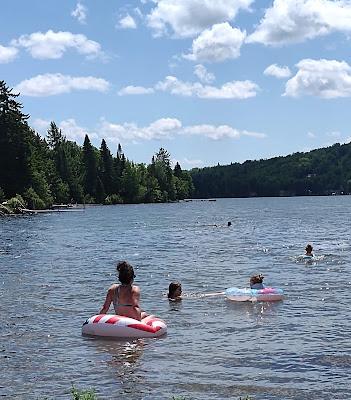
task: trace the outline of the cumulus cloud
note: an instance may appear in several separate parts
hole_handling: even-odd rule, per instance
[[[297,97],[307,95],[319,97],[327,99],[342,97],[351,97],[351,66],[344,61],[328,60],[324,59],[318,60],[308,59],[304,59],[297,64],[298,72],[291,79],[287,81],[284,96]]]
[[[256,42],[274,46],[300,42],[336,31],[347,33],[351,33],[351,2],[347,0],[274,0],[272,7],[267,9],[263,18],[255,31],[247,39],[248,42]]]
[[[80,34],[74,34],[70,32],[62,32],[64,31],[54,32],[50,30],[45,33],[40,32],[36,32],[29,35],[23,35],[11,42],[13,46],[26,48],[25,49],[30,53],[33,58],[40,59],[60,59],[66,51],[70,49],[75,49],[80,54],[90,57],[95,57],[101,54],[101,48],[100,44],[92,40],[87,39],[86,35]]]
[[[119,19],[119,20],[117,24],[117,28],[122,29],[136,29],[137,27],[137,25],[133,17],[128,14],[127,15]]]
[[[35,77],[20,82],[14,89],[23,95],[37,97],[49,96],[72,92],[74,90],[93,90],[101,92],[107,91],[109,87],[109,83],[103,79],[90,76],[84,77],[74,77],[58,73],[56,74],[50,74],[38,75]]]
[[[214,140],[220,140],[226,138],[232,138],[236,139],[243,135],[256,137],[257,138],[263,138],[267,136],[262,133],[252,132],[243,130],[243,131],[238,130],[227,125],[216,126],[204,124],[205,125],[198,125],[186,127],[180,132],[185,135],[198,135],[205,136]]]
[[[12,61],[17,57],[18,51],[16,48],[12,47],[8,47],[0,45],[0,64],[3,63],[8,63]]]
[[[171,93],[172,95],[176,95],[188,97],[196,97],[206,99],[246,99],[251,97],[255,97],[259,89],[258,85],[253,82],[248,80],[242,81],[233,81],[224,83],[222,86],[218,87],[202,84],[201,82],[184,82],[173,76],[167,76],[163,81],[159,81],[153,88],[147,88],[140,86],[128,86],[119,90],[118,95],[136,95],[153,93],[155,91],[161,91]],[[209,75],[203,75],[202,78],[211,79],[215,77],[207,73],[207,70],[200,67],[196,71],[197,74],[208,74]]]
[[[223,0],[219,1],[207,0],[154,0],[156,5],[147,16],[147,24],[154,32],[155,36],[162,36],[171,33],[178,37],[189,37],[194,36],[199,33],[215,24],[233,20],[240,9],[247,10],[254,0]]]
[[[149,94],[154,92],[154,89],[152,88],[147,88],[140,86],[131,86],[133,85],[122,88],[118,93],[118,95],[122,96],[127,95],[136,95]]]
[[[163,118],[153,122],[148,126],[139,128],[137,124],[133,123],[116,124],[102,119],[99,130],[101,135],[108,140],[116,143],[127,140],[145,140],[169,138],[179,131],[182,125],[178,119],[170,118]]]
[[[78,125],[74,118],[69,118],[59,123],[58,126],[67,139],[82,142],[87,133],[91,139],[101,140],[103,138],[108,142],[115,143],[132,142],[130,141],[138,142],[152,140],[171,139],[177,136],[201,136],[209,138],[213,140],[232,139],[238,139],[243,136],[252,136],[261,139],[266,137],[265,134],[236,129],[227,125],[219,125],[219,126],[207,124],[183,126],[181,121],[176,118],[162,118],[155,121],[146,126],[139,126],[135,123],[130,123],[126,122],[121,124],[114,123],[102,118],[98,124],[95,130],[89,130]],[[31,124],[42,136],[46,136],[50,121],[44,119],[36,118]],[[189,159],[187,164],[192,164]],[[201,163],[199,159],[195,163]]]
[[[90,139],[98,139],[99,137],[96,133],[80,126],[77,123],[74,118],[70,118],[60,122],[57,127],[62,130],[63,135],[69,140],[76,141],[74,142],[82,143],[84,139],[86,134],[88,135]],[[42,137],[46,137],[51,121],[39,118],[35,118],[31,123],[33,127]]]
[[[203,31],[192,43],[192,53],[182,56],[190,60],[206,62],[221,62],[229,59],[233,59],[240,56],[240,49],[246,37],[246,32],[243,32],[239,29],[232,27],[228,22],[214,25],[211,28]]]
[[[237,139],[244,135],[259,138],[263,138],[267,136],[262,133],[251,132],[245,130],[241,131],[226,125],[222,125],[218,126],[206,124],[187,126],[183,126],[180,120],[173,118],[163,118],[153,122],[149,126],[141,127],[134,123],[114,124],[103,119],[99,128],[99,131],[102,136],[113,142],[118,142],[128,140],[146,140],[172,138],[178,135],[193,136],[203,136],[215,140],[220,140],[226,138],[232,138]]]
[[[216,87],[202,84],[198,82],[194,83],[182,81],[173,76],[167,76],[164,80],[159,82],[155,85],[155,89],[171,93],[171,94],[189,97],[197,97],[207,99],[244,99],[252,97],[255,97],[259,89],[257,85],[249,80],[243,81],[233,81],[225,83],[220,87]]]
[[[199,64],[194,67],[194,74],[198,77],[201,82],[206,83],[212,83],[215,79],[215,78],[214,74],[211,73],[207,71],[207,70],[203,65]]]
[[[289,68],[286,66],[281,67],[276,64],[272,64],[266,68],[264,72],[265,75],[267,75],[275,77],[279,79],[282,79],[287,78],[291,76],[291,72]]]
[[[82,3],[78,2],[75,9],[71,12],[71,16],[77,19],[79,23],[84,24],[86,23],[87,11],[87,9]]]

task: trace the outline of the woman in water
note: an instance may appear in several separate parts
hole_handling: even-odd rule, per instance
[[[305,249],[306,253],[305,252],[305,256],[308,256],[313,257],[313,252],[312,254],[313,249],[312,245],[308,244]]]
[[[118,263],[116,268],[118,273],[121,284],[112,284],[107,293],[105,302],[99,314],[106,314],[112,302],[116,314],[123,316],[132,318],[140,321],[142,319],[148,315],[141,310],[139,305],[140,297],[140,288],[133,284],[135,276],[133,268],[128,262],[124,261]]]
[[[250,288],[253,289],[264,289],[263,281],[264,277],[265,276],[258,274],[260,275],[254,275],[250,277]]]

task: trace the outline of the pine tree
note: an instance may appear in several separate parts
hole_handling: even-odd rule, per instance
[[[0,81],[0,186],[4,191],[6,197],[14,196],[17,193],[22,193],[24,189],[30,185],[31,172],[30,159],[30,153],[31,153],[29,140],[30,134],[30,130],[27,123],[28,115],[22,113],[22,104],[15,100],[20,94],[13,94],[11,89],[7,87],[4,81]]]
[[[93,146],[92,146],[88,135],[86,135],[83,146],[83,164],[84,168],[83,179],[83,185],[85,194],[91,196],[89,197],[95,198],[96,196],[97,180],[98,176],[97,171],[97,162]]]
[[[100,150],[100,175],[101,179],[106,195],[109,195],[113,193],[113,182],[114,178],[113,173],[113,158],[108,148],[104,139],[102,139]]]

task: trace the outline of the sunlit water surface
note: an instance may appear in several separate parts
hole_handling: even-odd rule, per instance
[[[173,394],[191,399],[235,399],[248,395],[255,399],[339,400],[351,398],[351,326],[350,289],[351,285],[350,196],[338,197],[245,199],[222,199],[215,202],[203,201],[170,204],[91,207],[82,212],[65,212],[25,217],[2,218],[0,225],[0,397],[21,399],[68,399],[72,383],[79,388],[94,388],[101,399],[171,399]],[[142,305],[145,310],[163,318],[168,323],[168,334],[164,338],[124,341],[81,337],[81,325],[87,317],[98,312],[110,284],[115,281],[115,262],[124,258],[136,267],[136,282],[142,289]],[[233,303],[221,297],[193,298],[196,293],[219,291],[232,286],[245,287],[252,273],[264,273],[266,284],[283,288],[286,294],[285,301],[274,303]],[[164,295],[171,280],[179,280],[190,297],[179,304],[170,304]],[[309,263],[299,259],[307,242],[313,243],[317,261]],[[227,221],[232,221],[232,227],[226,228]]]

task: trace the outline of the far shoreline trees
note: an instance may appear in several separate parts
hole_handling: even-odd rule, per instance
[[[88,203],[109,204],[177,201],[191,196],[193,189],[192,181],[189,173],[182,170],[179,163],[172,170],[170,155],[163,147],[152,158],[151,164],[147,165],[133,162],[126,158],[119,143],[115,158],[103,138],[99,150],[91,144],[88,134],[85,137],[83,146],[68,140],[55,123],[51,122],[45,139],[40,137],[27,123],[28,115],[22,113],[22,104],[17,101],[18,94],[13,94],[4,81],[0,81],[0,196],[2,201],[17,196],[21,204],[25,202],[30,209],[40,209],[48,207],[55,203]]]

